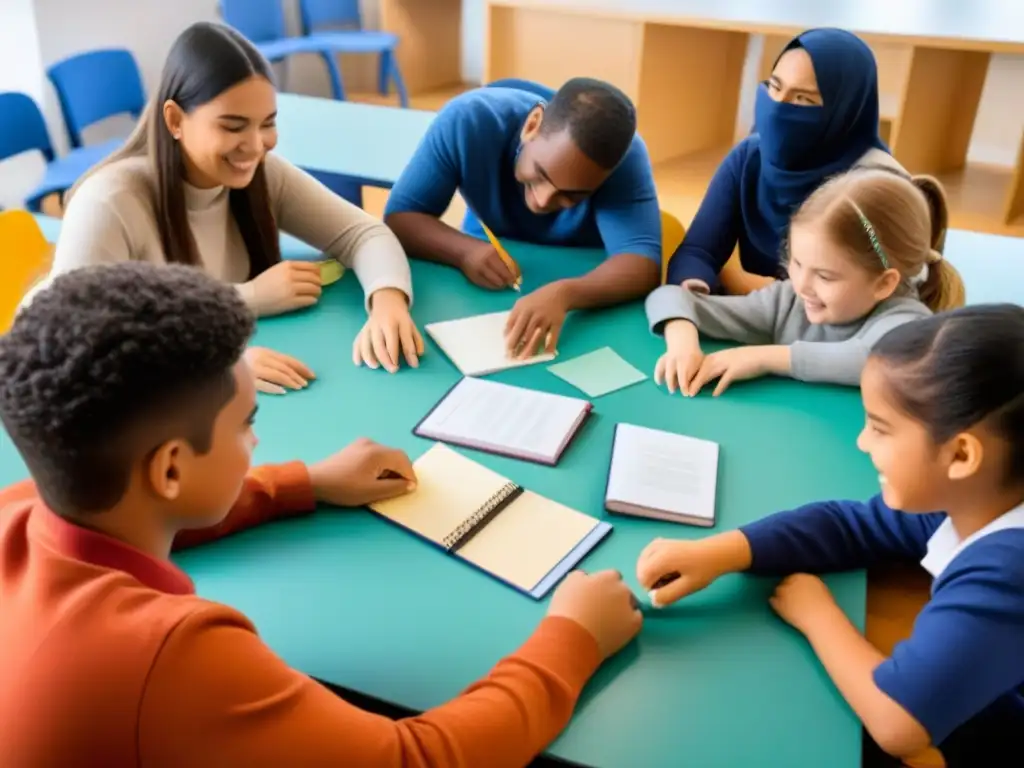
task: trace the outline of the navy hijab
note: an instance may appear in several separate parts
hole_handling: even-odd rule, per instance
[[[871,148],[890,151],[879,137],[879,102],[877,68],[873,54],[867,45],[852,33],[837,29],[822,28],[806,31],[789,42],[779,57],[793,48],[803,48],[811,58],[823,104],[819,107],[793,105],[772,100],[765,84],[759,84],[755,108],[754,143],[743,167],[741,179],[741,207],[751,243],[764,254],[776,255],[793,213],[826,178],[849,169]]]

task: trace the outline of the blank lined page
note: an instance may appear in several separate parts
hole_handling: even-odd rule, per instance
[[[716,443],[683,435],[627,424],[619,424],[616,430],[614,448],[608,481],[607,500],[622,503],[649,510],[710,520],[714,519],[717,478],[718,447]]]
[[[600,522],[594,518],[527,490],[500,513],[459,551],[460,556],[524,591],[530,591],[571,552]]]
[[[579,398],[567,397],[475,378],[463,378],[418,426],[417,435],[520,456],[535,457],[544,460],[554,460],[589,408],[589,403]]]
[[[523,360],[510,359],[506,354],[504,331],[510,312],[505,312],[486,314],[425,325],[425,329],[454,365],[466,376],[476,376],[551,360],[555,357],[551,354],[536,355]]]

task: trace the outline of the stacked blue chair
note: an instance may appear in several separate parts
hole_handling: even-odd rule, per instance
[[[345,96],[340,69],[335,57],[337,49],[328,42],[315,40],[305,36],[288,36],[283,11],[280,0],[219,0],[219,8],[224,21],[247,37],[270,62],[279,62],[298,54],[317,54],[324,60],[330,80],[332,94],[335,99],[344,100]]]
[[[85,146],[83,131],[91,125],[114,115],[129,114],[137,121],[145,108],[146,98],[138,66],[132,54],[126,49],[101,49],[74,55],[59,62],[48,69],[47,74],[57,94],[64,121],[68,131],[71,147],[78,148]]]
[[[359,0],[299,0],[299,8],[304,34],[313,38],[321,37],[335,40],[344,45],[344,52],[351,53],[377,54],[379,58],[378,77],[378,87],[381,95],[389,94],[389,83],[393,83],[403,108],[408,106],[408,94],[395,55],[395,50],[399,42],[398,36],[392,33],[364,29]]]
[[[60,194],[68,189],[91,167],[106,155],[103,147],[75,149],[65,156],[57,158],[41,111],[33,99],[25,94],[16,92],[0,93],[0,161],[31,151],[37,151],[42,154],[47,164],[43,180],[28,196],[25,203],[30,210],[39,212],[43,199],[54,193]]]

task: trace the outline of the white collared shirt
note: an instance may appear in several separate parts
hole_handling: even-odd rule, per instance
[[[939,577],[953,560],[967,547],[989,534],[1008,529],[1024,529],[1024,504],[1021,504],[1000,516],[965,539],[961,540],[950,518],[946,518],[929,539],[927,547],[927,553],[920,564],[935,578]]]

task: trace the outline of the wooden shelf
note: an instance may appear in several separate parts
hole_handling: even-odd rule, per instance
[[[1004,204],[1014,177],[1014,168],[971,163],[961,170],[936,175],[946,190],[950,206],[950,227],[994,234],[1024,237],[1024,215],[1019,215],[1013,224],[1006,224],[1003,218]],[[688,224],[699,206],[713,173],[731,147],[726,145],[712,150],[707,150],[656,165],[654,170],[661,205]]]

